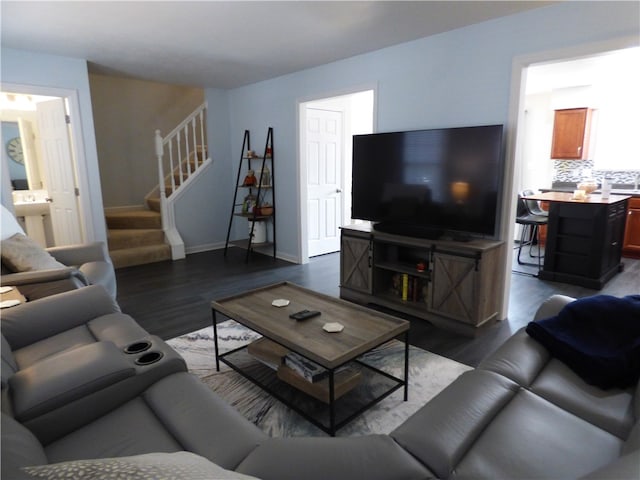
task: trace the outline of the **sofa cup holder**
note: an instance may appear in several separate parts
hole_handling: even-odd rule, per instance
[[[143,340],[141,341],[135,342],[129,345],[124,348],[124,352],[128,354],[136,354],[144,352],[150,348],[152,344],[149,340]]]
[[[157,362],[163,358],[163,353],[156,351],[152,351],[143,354],[135,360],[135,364],[142,366],[149,365]]]

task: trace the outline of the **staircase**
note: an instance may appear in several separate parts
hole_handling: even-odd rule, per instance
[[[115,268],[120,268],[157,262],[171,259],[171,247],[165,243],[165,237],[162,227],[161,216],[159,212],[140,207],[139,209],[128,209],[124,211],[106,212],[106,218],[109,253]]]
[[[145,198],[145,206],[105,212],[109,251],[115,268],[146,264],[172,259],[185,258],[184,245],[175,224],[174,207],[175,200],[188,189],[188,184],[207,167],[212,163],[207,151],[205,120],[207,104],[205,102],[164,138],[160,136],[160,131],[156,130],[155,139],[160,183]]]

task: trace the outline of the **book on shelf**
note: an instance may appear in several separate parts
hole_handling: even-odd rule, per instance
[[[248,353],[257,360],[276,371],[283,363],[286,356],[289,352],[289,350],[275,342],[263,337],[256,340],[247,346]]]
[[[308,382],[315,382],[321,380],[328,376],[328,371],[316,363],[294,352],[289,352],[284,359],[284,365],[297,373]]]
[[[403,301],[407,301],[409,294],[409,275],[405,273],[403,274],[402,275],[402,292],[401,297]]]
[[[313,397],[325,403],[329,403],[329,386],[327,377],[314,383],[307,381],[296,372],[283,364],[277,371],[278,378],[287,383]],[[353,368],[346,367],[340,369],[335,372],[334,383],[334,399],[339,398],[357,386],[360,381],[361,373]]]
[[[390,292],[395,296],[399,297],[402,301],[409,302],[428,302],[428,282],[425,278],[412,275],[405,273],[397,273],[392,276]]]

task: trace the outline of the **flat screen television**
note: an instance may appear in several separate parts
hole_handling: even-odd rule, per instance
[[[374,229],[410,236],[436,238],[445,234],[460,239],[480,237],[497,237],[504,163],[503,125],[478,126],[381,133],[353,136],[352,218],[374,221]]]

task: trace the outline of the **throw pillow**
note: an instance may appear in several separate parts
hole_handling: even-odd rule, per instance
[[[0,214],[1,225],[0,234],[0,240],[4,240],[11,237],[17,233],[21,233],[24,234],[24,232],[20,225],[12,213],[3,205],[1,205]]]
[[[66,266],[57,261],[44,249],[33,240],[21,233],[18,233],[7,239],[2,240],[0,244],[2,261],[8,268],[15,272],[21,272],[65,267]]]
[[[175,480],[258,480],[253,477],[227,470],[210,461],[205,458],[189,452],[184,451],[173,453],[155,453],[126,457],[70,461],[40,466],[24,467],[23,470],[35,478],[55,479],[128,480],[147,480],[152,479]]]

